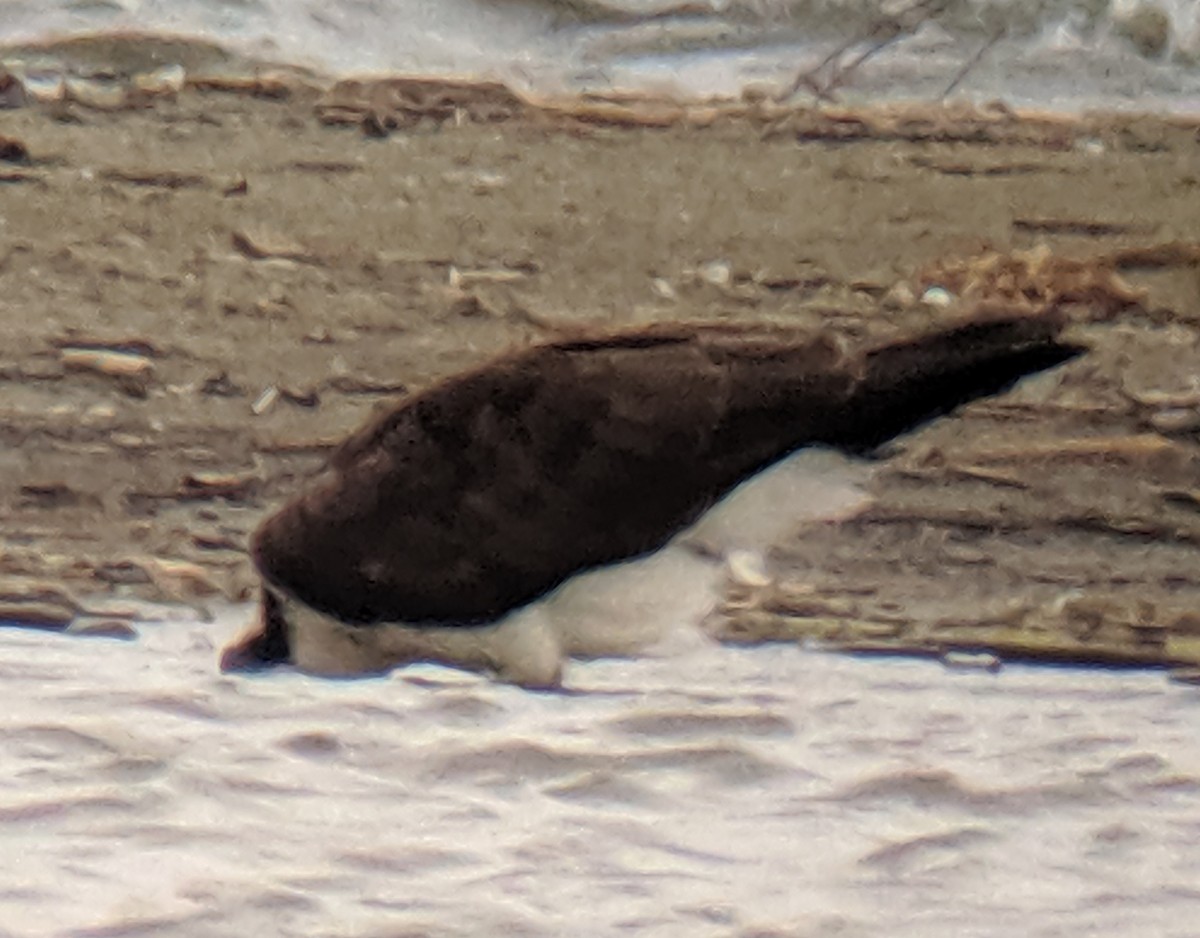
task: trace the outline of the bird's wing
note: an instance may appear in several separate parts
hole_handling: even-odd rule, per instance
[[[1057,338],[1061,323],[1048,318],[1010,315],[848,354],[835,342],[790,329],[759,326],[672,326],[537,346],[449,379],[408,400],[351,438],[322,478],[264,523],[251,546],[262,575],[320,610],[353,622],[395,621],[474,624],[490,621],[544,593],[578,571],[640,554],[661,546],[740,480],[799,446],[816,442],[852,449],[868,448],[972,397],[995,391],[1070,354]]]

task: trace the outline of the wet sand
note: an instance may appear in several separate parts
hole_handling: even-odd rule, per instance
[[[855,522],[812,528],[778,546],[770,588],[730,598],[723,633],[742,641],[806,635],[843,647],[940,653],[957,647],[1069,661],[1200,664],[1198,451],[1200,352],[1197,307],[1200,198],[1195,125],[1146,117],[1067,120],[990,111],[782,111],[751,105],[720,109],[602,103],[574,109],[538,109],[500,94],[351,88],[335,98],[263,84],[235,94],[207,85],[112,111],[68,102],[2,112],[4,221],[0,234],[0,618],[62,628],[84,607],[112,597],[190,602],[249,599],[255,582],[243,549],[250,530],[319,466],[331,447],[375,409],[500,350],[576,329],[675,319],[767,318],[837,331],[852,343],[960,314],[953,289],[920,303],[925,287],[953,282],[953,259],[995,250],[1025,274],[989,280],[987,298],[1064,305],[1092,354],[917,433],[889,452],[876,480],[877,503]],[[1037,292],[1030,284],[1052,266],[1041,251],[1084,261],[1079,289]]]

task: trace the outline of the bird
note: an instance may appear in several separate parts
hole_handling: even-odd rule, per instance
[[[1064,318],[1055,310],[1032,313],[1001,310],[852,348],[841,336],[783,325],[743,322],[667,323],[552,339],[510,352],[436,383],[376,416],[342,442],[316,477],[261,524],[251,538],[250,554],[262,582],[258,619],[221,657],[222,671],[253,671],[284,663],[320,676],[376,674],[419,660],[480,672],[532,689],[558,688],[568,659],[606,650],[579,610],[587,607],[637,635],[637,617],[703,614],[718,587],[713,559],[735,560],[739,547],[729,525],[713,538],[712,508],[773,473],[786,478],[790,464],[813,447],[858,458],[973,399],[1002,392],[1027,375],[1060,365],[1085,350],[1063,340]],[[789,484],[767,488],[768,498],[788,502]],[[666,609],[654,588],[672,582]],[[632,611],[618,609],[617,599],[633,600]]]

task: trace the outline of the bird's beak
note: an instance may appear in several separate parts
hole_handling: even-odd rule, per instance
[[[290,658],[289,630],[282,611],[282,605],[272,589],[264,585],[258,620],[250,629],[223,650],[220,660],[221,672],[262,670],[277,664],[286,663]]]
[[[220,671],[227,672],[250,671],[262,668],[265,664],[255,652],[255,646],[261,639],[264,634],[260,631],[254,630],[243,634],[232,644],[226,647],[222,652],[220,658]]]

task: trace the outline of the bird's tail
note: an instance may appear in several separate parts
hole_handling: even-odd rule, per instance
[[[1000,393],[1025,376],[1053,367],[1082,353],[1084,349],[1061,340],[1064,319],[1056,314],[999,314],[915,338],[876,346],[866,353],[852,395],[853,437],[839,442],[847,448],[860,452],[872,450],[890,439],[977,398]]]

